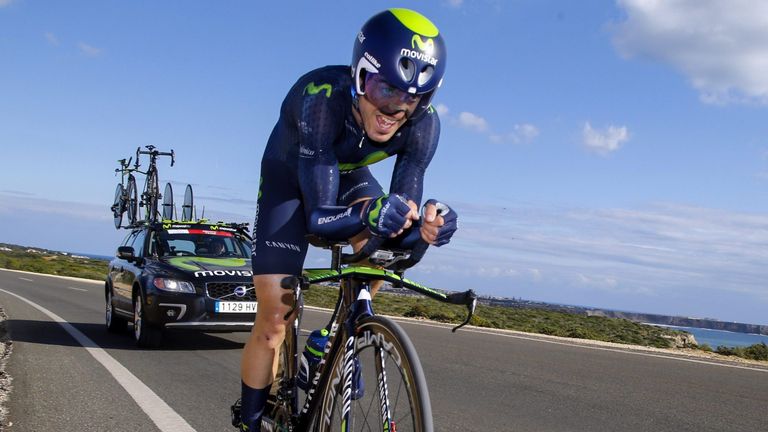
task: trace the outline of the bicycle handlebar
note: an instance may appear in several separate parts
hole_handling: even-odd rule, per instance
[[[173,167],[175,160],[175,153],[173,149],[169,152],[162,152],[158,150],[157,151],[153,145],[148,145],[144,147],[149,149],[143,152],[139,146],[136,151],[136,167],[138,168],[139,155],[143,154],[150,155],[151,159],[150,163],[154,163],[152,161],[159,156],[171,156],[171,167]]]

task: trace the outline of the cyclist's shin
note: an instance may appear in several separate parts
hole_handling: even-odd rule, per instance
[[[241,411],[241,431],[258,432],[261,430],[261,420],[271,386],[261,389],[255,389],[248,386],[242,381],[242,394],[241,398],[242,402]]]

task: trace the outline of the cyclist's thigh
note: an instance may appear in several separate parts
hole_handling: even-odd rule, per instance
[[[300,275],[308,247],[305,214],[301,193],[295,171],[282,162],[264,159],[261,168],[261,183],[252,237],[252,266],[254,275],[272,275],[279,274]]]
[[[374,198],[380,196],[384,193],[382,188],[378,181],[374,178],[368,167],[362,167],[357,169],[340,173],[340,177],[338,197],[338,205],[343,206],[348,206],[362,198]]]

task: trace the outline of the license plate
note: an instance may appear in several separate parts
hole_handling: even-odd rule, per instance
[[[217,301],[215,304],[215,313],[255,313],[257,310],[257,302],[253,302],[241,301],[236,302]]]

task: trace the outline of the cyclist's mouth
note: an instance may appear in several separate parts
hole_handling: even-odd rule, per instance
[[[376,115],[376,122],[379,129],[383,132],[388,132],[392,130],[392,128],[397,127],[401,121],[406,117],[405,112],[399,111],[393,115]]]

